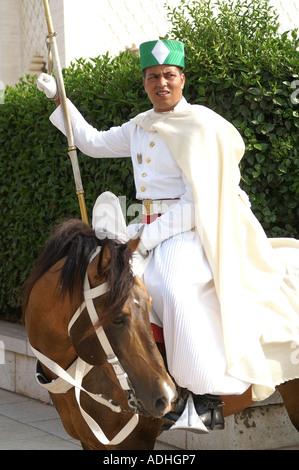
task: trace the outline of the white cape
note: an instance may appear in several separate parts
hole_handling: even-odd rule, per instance
[[[227,121],[207,108],[195,105],[184,111],[167,113],[157,113],[152,110],[134,117],[132,122],[147,131],[159,133],[165,141],[177,162],[193,186],[196,208],[197,226],[213,275],[217,294],[220,302],[228,372],[234,377],[253,384],[253,400],[262,400],[274,392],[275,386],[285,381],[299,377],[299,242],[293,239],[267,239],[263,229],[253,214],[246,194],[239,188],[240,174],[238,165],[244,153],[244,143],[238,131]]]

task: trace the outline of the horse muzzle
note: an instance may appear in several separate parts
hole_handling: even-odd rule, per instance
[[[136,398],[136,405],[138,409],[138,412],[144,416],[159,419],[161,418],[172,409],[173,404],[177,398],[177,391],[173,383],[171,386],[164,382],[160,387],[158,387],[151,395],[149,400],[148,395],[146,400],[142,400],[141,398]]]

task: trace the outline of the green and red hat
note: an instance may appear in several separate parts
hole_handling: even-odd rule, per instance
[[[184,44],[180,41],[168,40],[157,40],[153,41],[150,41],[140,44],[140,61],[141,71],[148,67],[158,65],[173,65],[178,66],[184,68],[185,64]]]

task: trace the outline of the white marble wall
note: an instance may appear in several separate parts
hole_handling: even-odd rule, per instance
[[[34,69],[31,63],[40,63],[42,68],[44,60],[47,60],[47,56],[46,39],[47,31],[42,0],[0,0],[0,84],[14,85],[20,77],[26,73],[33,73]],[[64,17],[63,0],[50,0],[53,19],[56,28],[59,33],[58,44],[62,61],[65,61],[64,32]]]
[[[62,66],[67,66],[76,58],[82,57],[86,58],[104,54],[108,51],[112,55],[118,54],[122,50],[135,44],[139,46],[141,42],[152,39],[164,34],[170,29],[164,4],[174,7],[179,4],[180,0],[102,0],[49,0],[53,20],[54,28],[58,32],[57,41]],[[47,33],[42,0],[0,0],[0,82],[11,85],[15,83],[22,74],[33,72],[32,65],[33,60],[42,66],[43,61],[47,62],[47,51],[45,41]],[[283,30],[291,29],[299,26],[299,0],[270,0],[280,14],[280,20]]]
[[[0,82],[7,84],[13,84],[22,73],[21,45],[21,32],[20,25],[21,21],[20,16],[20,0],[0,0]]]
[[[39,399],[43,401],[50,402],[49,393],[39,385],[35,378],[35,369],[36,359],[31,350],[25,329],[22,325],[5,322],[0,320],[0,388],[25,395],[34,398]]]

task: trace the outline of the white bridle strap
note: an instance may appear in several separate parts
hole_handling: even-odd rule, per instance
[[[115,437],[111,440],[108,439],[98,424],[89,414],[85,412],[81,406],[80,401],[80,391],[77,387],[75,390],[76,399],[81,413],[84,419],[95,436],[103,445],[117,445],[121,443],[124,439],[130,435],[137,425],[139,421],[139,415],[135,413],[132,417]],[[78,367],[76,371],[76,377],[79,381],[84,372],[84,361],[80,360]],[[80,366],[82,362],[82,371]]]
[[[90,289],[88,280],[88,276],[86,274],[84,283],[84,300],[71,319],[68,326],[68,330],[70,333],[70,330],[82,312],[87,306],[88,301],[89,308],[92,312],[92,316],[91,321],[94,326],[98,320],[98,317],[92,301],[91,303],[90,301],[104,294],[108,291],[108,283],[106,282],[94,288]],[[86,283],[86,278],[88,283]]]
[[[106,282],[94,288],[90,288],[90,285],[87,273],[86,274],[84,284],[84,300],[70,321],[68,328],[69,334],[72,327],[86,306],[86,308],[91,321],[95,328],[95,331],[101,345],[107,357],[107,360],[113,368],[116,376],[123,390],[127,391],[133,389],[129,381],[128,376],[121,365],[111,346],[104,330],[101,326],[97,327],[97,325],[99,318],[92,300],[104,294],[108,291],[108,283]]]
[[[115,404],[110,400],[100,395],[97,395],[87,391],[82,385],[83,378],[94,367],[77,357],[75,368],[72,368],[75,374],[75,377],[73,377],[56,363],[31,346],[32,350],[36,356],[44,365],[58,376],[57,382],[61,378],[66,384],[64,391],[60,386],[58,391],[54,381],[48,384],[38,383],[52,393],[64,393],[74,386],[75,388],[75,394],[77,403],[80,411],[84,419],[95,436],[103,445],[119,445],[135,428],[139,421],[139,415],[135,413],[132,417],[117,435],[111,440],[108,439],[100,427],[96,422],[81,406],[80,396],[82,391],[88,394],[93,399],[99,403],[108,407],[115,412],[121,412],[122,410],[120,406]]]
[[[85,392],[96,401],[108,407],[115,412],[121,412],[122,408],[111,400],[101,395],[94,394],[85,390],[82,384],[84,378],[93,367],[78,357],[74,363],[66,371],[56,363],[48,358],[31,346],[32,350],[40,362],[55,374],[58,378],[48,384],[39,383],[50,392],[55,393],[66,393],[70,388],[74,387],[77,404],[84,419],[95,436],[103,445],[116,445],[122,442],[133,430],[137,425],[139,421],[139,416],[136,412],[121,431],[110,441],[107,438],[100,427],[90,415],[81,407],[80,398],[81,391]],[[115,374],[123,390],[132,392],[132,388],[127,375],[117,358],[102,327],[97,327],[98,320],[98,316],[92,299],[99,297],[108,291],[108,283],[106,282],[96,287],[91,289],[89,282],[88,275],[86,272],[84,283],[84,300],[73,316],[69,323],[68,330],[69,332],[81,313],[86,308],[100,343],[107,357],[107,361],[112,365]]]
[[[111,408],[111,410],[118,413],[122,411],[121,407],[101,395],[94,394],[86,390],[82,385],[83,379],[93,367],[93,366],[83,361],[79,358],[65,371],[63,368],[53,361],[31,346],[32,351],[40,362],[59,377],[48,384],[44,384],[39,381],[39,384],[52,393],[65,393],[73,387],[77,388],[82,391],[83,391],[96,401]],[[78,377],[78,368],[80,368],[81,373]],[[82,368],[82,363],[84,363],[84,372]],[[79,376],[80,380],[77,380]]]

